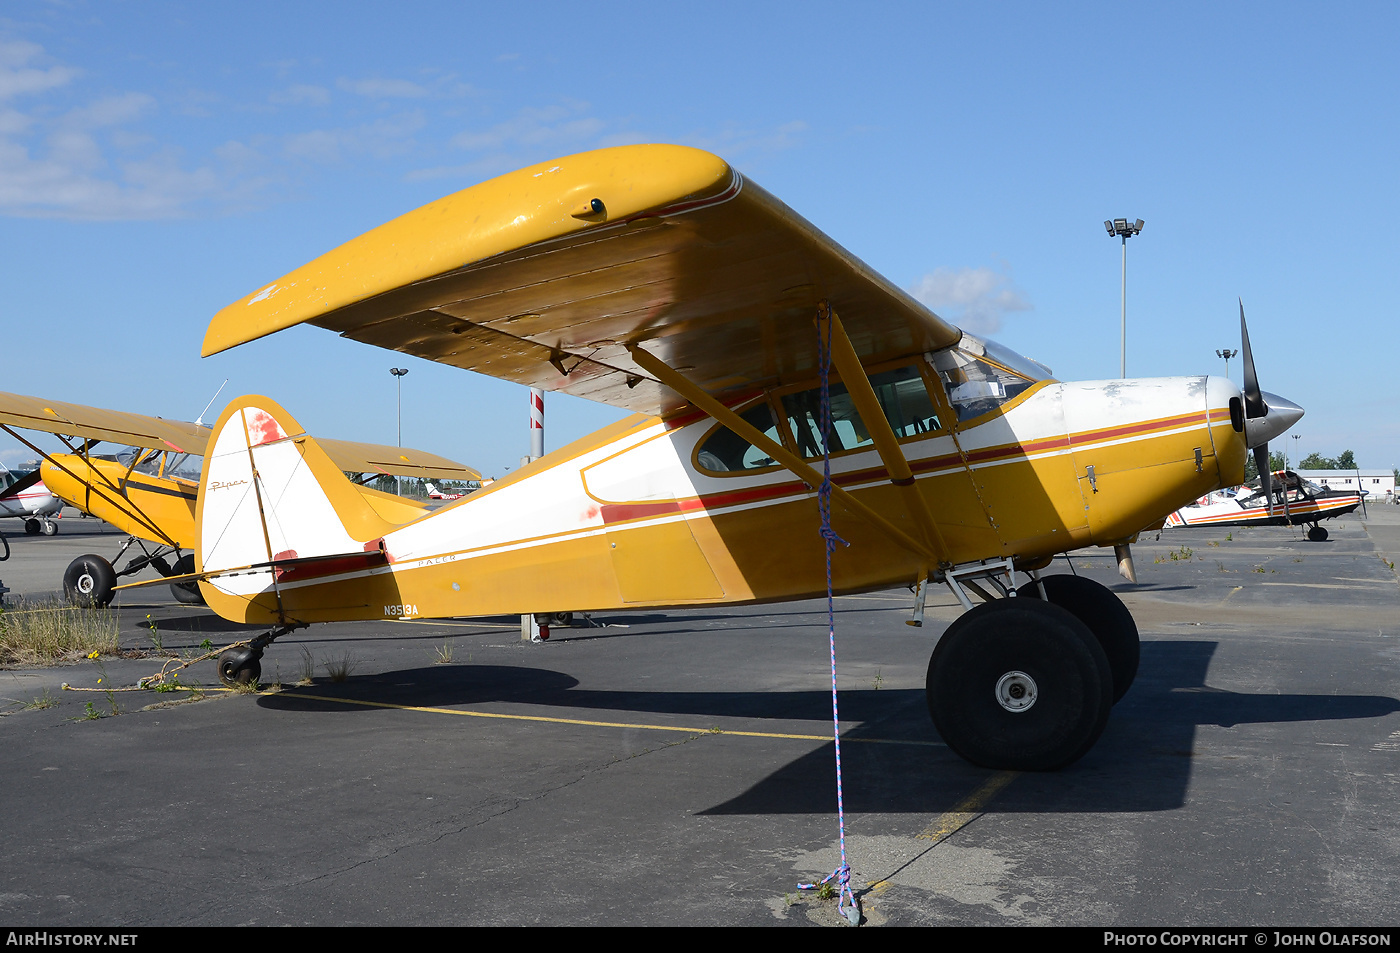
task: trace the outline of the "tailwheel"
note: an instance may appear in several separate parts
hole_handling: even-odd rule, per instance
[[[233,688],[256,684],[261,674],[260,660],[262,652],[244,648],[228,649],[219,655],[217,666],[218,677],[226,687]]]
[[[1090,578],[1074,575],[1049,575],[1019,588],[1018,595],[1042,598],[1069,611],[1093,633],[1108,660],[1113,682],[1113,703],[1120,701],[1134,681],[1140,658],[1140,642],[1139,633],[1131,613],[1113,591]]]
[[[927,701],[934,724],[942,738],[957,755],[982,767],[1013,770],[1056,770],[1075,762],[1093,746],[1105,727],[1113,699],[1113,680],[1108,659],[1090,629],[1065,608],[1037,599],[1008,598],[978,605],[959,618],[942,636],[931,658],[927,679]]]
[[[1307,531],[1307,538],[1311,541],[1318,542],[1325,541],[1329,536],[1328,530],[1320,525],[1315,524]]]

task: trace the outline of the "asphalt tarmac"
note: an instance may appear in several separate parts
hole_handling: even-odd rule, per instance
[[[203,700],[172,705],[173,694],[61,690],[131,685],[160,668],[159,653],[194,653],[245,633],[157,587],[121,593],[116,604],[127,658],[0,672],[0,921],[16,927],[107,925],[837,925],[835,905],[798,892],[797,882],[823,878],[839,863],[825,603],[622,613],[556,632],[545,645],[520,641],[518,621],[338,624],[314,627],[274,643],[263,661],[264,695],[222,692],[208,661],[181,677],[206,686]],[[1375,506],[1368,520],[1330,520],[1331,540],[1311,544],[1290,528],[1173,530],[1134,546],[1140,585],[1118,579],[1110,551],[1085,550],[1055,564],[1113,585],[1133,612],[1143,636],[1141,672],[1095,747],[1073,767],[1047,775],[992,772],[966,764],[942,746],[925,711],[924,674],[935,641],[957,612],[947,592],[935,590],[924,629],[907,626],[912,596],[901,590],[836,600],[847,857],[867,925],[1392,926],[1400,921],[1400,830],[1394,810],[1400,773],[1400,508]],[[111,555],[122,537],[89,520],[64,519],[57,538],[13,536],[0,576],[16,595],[58,590],[65,565],[84,551]],[[53,708],[21,707],[48,694]]]

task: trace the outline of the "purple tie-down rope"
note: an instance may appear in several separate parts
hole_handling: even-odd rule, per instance
[[[838,910],[852,925],[858,925],[860,915],[849,885],[850,869],[846,856],[844,829],[844,819],[834,623],[834,604],[832,578],[832,556],[836,543],[850,545],[834,531],[831,522],[831,499],[830,448],[831,412],[829,387],[831,314],[827,308],[825,338],[819,330],[820,413],[819,422],[823,445],[823,482],[817,494],[821,524],[820,532],[825,544],[829,640],[832,681],[832,702],[840,858],[840,865],[819,883],[798,884],[800,890],[814,889],[835,879],[838,884]]]

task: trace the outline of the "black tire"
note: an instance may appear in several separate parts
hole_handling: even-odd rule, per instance
[[[972,763],[992,769],[1049,771],[1065,767],[1082,757],[1102,735],[1112,704],[1112,677],[1107,658],[1086,625],[1060,606],[1037,599],[1008,598],[976,606],[953,623],[941,638],[929,663],[926,700],[936,729],[952,751]]]
[[[30,518],[25,520],[24,524],[24,528],[26,535],[38,535],[41,530],[41,526],[38,520]]]
[[[1329,536],[1328,530],[1324,527],[1315,524],[1307,531],[1307,537],[1310,541],[1319,542],[1327,540]]]
[[[116,583],[116,574],[111,564],[103,557],[93,554],[77,557],[65,571],[63,582],[65,595],[72,604],[106,607],[112,600]]]
[[[230,649],[220,654],[217,664],[218,679],[227,687],[232,688],[254,684],[259,680],[261,672],[260,659],[246,649]]]
[[[175,600],[180,603],[188,605],[205,605],[205,601],[197,582],[170,583],[170,589]],[[185,554],[178,559],[170,570],[170,575],[182,575],[195,572],[195,563],[193,554]]]
[[[56,536],[58,532],[58,524],[51,521],[41,523],[41,529],[42,535],[49,536]]]
[[[1132,615],[1116,594],[1101,584],[1087,577],[1060,574],[1041,577],[1040,581],[1018,588],[1018,595],[1046,598],[1052,603],[1066,609],[1087,626],[1097,639],[1108,660],[1113,679],[1113,703],[1120,701],[1132,685],[1138,670],[1140,658],[1140,636]]]

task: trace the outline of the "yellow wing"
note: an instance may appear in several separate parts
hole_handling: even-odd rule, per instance
[[[684,402],[634,364],[625,347],[639,344],[715,396],[732,396],[814,375],[816,334],[813,319],[820,301],[831,301],[864,363],[890,360],[954,344],[961,334],[716,156],[681,146],[643,145],[592,151],[533,166],[460,191],[374,229],[223,309],[211,320],[202,349],[206,356],[306,321],[360,341],[529,385],[557,390],[654,415],[678,410]]]
[[[88,440],[113,442],[120,445],[204,455],[210,430],[199,424],[0,392],[0,424]],[[317,441],[340,469],[356,473],[377,472],[392,475],[452,480],[479,480],[479,471],[438,455],[419,450],[348,441],[323,439]]]
[[[0,423],[30,430],[151,449],[168,450],[203,455],[209,434],[209,428],[191,423],[7,393],[0,393]]]

